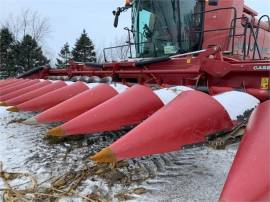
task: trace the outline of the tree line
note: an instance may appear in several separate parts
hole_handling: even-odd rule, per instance
[[[72,60],[78,62],[96,62],[97,60],[96,54],[95,47],[92,41],[89,37],[85,30],[84,29],[80,36],[76,41],[73,49],[71,50],[70,51],[70,46],[68,42],[64,44],[63,48],[60,51],[56,60],[56,67],[61,68],[65,68],[70,60]]]
[[[10,16],[3,24],[1,21],[0,30],[0,79],[7,77],[16,76],[35,67],[43,66],[50,63],[53,66],[60,68],[66,68],[70,60],[78,62],[89,62],[100,63],[104,62],[103,53],[102,49],[96,49],[92,41],[85,30],[82,31],[81,35],[77,38],[73,47],[67,42],[62,47],[57,55],[56,62],[54,65],[48,56],[48,51],[44,50],[44,44],[50,33],[50,24],[48,18],[44,17],[37,12],[28,9],[23,11],[16,16]],[[129,46],[124,46],[119,48],[106,49],[106,58],[111,61],[124,60],[129,58]],[[111,46],[118,46],[122,44],[126,44],[126,38],[116,38],[111,44]]]
[[[6,77],[15,76],[21,73],[29,70],[33,68],[45,65],[50,63],[50,61],[44,54],[42,48],[34,37],[29,34],[24,35],[21,40],[16,39],[13,34],[8,27],[2,27],[0,30],[0,77]],[[56,60],[56,67],[61,68],[65,68],[70,60],[73,60],[79,62],[96,62],[96,54],[94,45],[92,41],[84,29],[81,36],[77,39],[73,49],[71,51],[68,43],[66,43],[60,51]]]
[[[11,32],[8,27],[4,27],[0,29],[0,63],[1,77],[15,76],[34,67],[40,66],[51,62],[44,56],[41,48],[33,37],[27,34],[20,40],[16,40],[14,36]]]

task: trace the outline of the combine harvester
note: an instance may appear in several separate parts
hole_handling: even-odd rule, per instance
[[[122,12],[132,9],[132,29],[127,29],[130,41],[125,45],[104,49],[104,64],[70,62],[68,69],[54,69],[47,66],[33,69],[16,78],[0,81],[0,106],[12,106],[6,109],[13,112],[26,111],[42,112],[24,122],[26,124],[65,122],[47,132],[49,136],[68,136],[82,134],[91,134],[119,130],[127,126],[137,126],[108,147],[91,157],[93,161],[112,163],[131,158],[174,151],[204,142],[219,139],[224,143],[236,140],[235,131],[246,124],[250,113],[257,107],[250,119],[246,133],[221,196],[221,201],[269,201],[269,155],[270,141],[269,133],[270,107],[269,103],[270,93],[270,18],[266,14],[257,19],[258,13],[244,4],[244,0],[210,0],[206,1],[194,0],[130,0],[122,7],[113,12],[115,16],[114,26],[117,27],[119,17]],[[124,47],[130,54],[130,59],[117,61],[108,61],[106,51]],[[247,189],[253,184],[257,187],[254,192]],[[249,172],[241,172],[244,168]]]

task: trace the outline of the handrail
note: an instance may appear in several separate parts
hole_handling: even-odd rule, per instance
[[[197,14],[202,14],[209,13],[217,11],[226,10],[233,10],[233,14],[234,16],[231,22],[231,26],[228,28],[215,29],[209,30],[202,30],[203,33],[207,32],[222,31],[230,30],[230,34],[232,30],[233,31],[232,48],[231,54],[232,53],[233,55],[234,51],[235,38],[236,30],[236,25],[237,13],[237,9],[234,7],[222,7],[224,8],[219,8],[205,11],[194,13],[194,15]],[[201,37],[203,38],[204,36],[202,35]]]
[[[269,29],[270,32],[270,17],[268,15],[264,15],[260,17],[258,22],[256,31],[255,36],[255,41],[257,41],[258,39],[259,32],[260,28],[260,26],[262,19],[266,17],[268,19]],[[253,59],[255,59],[255,50],[253,53]],[[255,47],[255,42],[254,43],[253,50]]]

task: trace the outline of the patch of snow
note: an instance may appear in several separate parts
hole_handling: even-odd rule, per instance
[[[49,81],[52,83],[55,83],[61,81],[59,80],[46,80]],[[44,81],[45,81],[45,80],[44,79]]]
[[[167,165],[164,161],[164,170],[159,171],[157,177],[151,180],[145,181],[143,184],[146,189],[151,191],[133,200],[135,202],[141,201],[142,202],[162,201],[185,202],[193,202],[197,201],[199,202],[218,201],[225,181],[238,147],[238,143],[234,145],[230,145],[226,150],[216,150],[206,147],[200,147],[164,154],[167,156],[171,156],[171,165]],[[161,158],[157,156],[156,158]]]
[[[75,83],[76,82],[70,81],[66,81],[64,82],[68,85],[71,85]]]
[[[225,109],[228,113],[232,121],[233,120],[237,120],[237,117],[242,115],[246,112],[255,108],[260,104],[260,101],[258,99],[251,95],[243,92],[235,91],[229,91],[231,92],[226,92],[212,97],[219,102]]]
[[[85,86],[86,84],[89,88],[93,88],[101,84],[99,83],[85,83]]]
[[[125,85],[118,83],[114,83],[109,85],[116,90],[119,94],[127,90],[129,87]]]
[[[144,165],[155,173],[156,177],[134,185],[130,187],[117,184],[110,188],[104,180],[95,177],[95,179],[89,178],[80,187],[80,195],[85,195],[94,190],[96,186],[100,187],[111,195],[114,201],[119,201],[113,196],[117,193],[140,186],[150,191],[142,195],[137,195],[133,201],[218,201],[223,185],[237,149],[237,145],[233,145],[225,150],[215,150],[205,147],[201,147],[174,152],[160,155],[156,155],[130,160],[129,164],[134,166],[139,165]],[[94,163],[88,160],[89,154],[92,154],[111,144],[115,140],[105,135],[92,135],[78,141],[65,142],[58,144],[50,144],[43,138],[49,128],[54,127],[51,125],[45,125],[31,126],[16,122],[15,120],[26,119],[33,116],[33,113],[13,113],[6,111],[6,107],[0,107],[0,161],[2,161],[4,166],[4,170],[11,172],[28,172],[37,177],[38,182],[42,182],[53,177],[60,176],[71,170],[77,170],[86,166],[90,166]],[[81,199],[70,197],[65,197],[59,201],[82,201]],[[96,139],[95,143],[88,144],[89,139],[92,143],[93,139]],[[4,187],[0,179],[0,188]],[[136,178],[138,174],[134,173],[132,176]],[[21,181],[16,181],[15,184],[21,184]],[[128,87],[122,86],[125,90]]]
[[[166,105],[170,102],[176,97],[180,94],[185,91],[193,90],[194,89],[184,86],[176,86],[174,87],[166,88],[158,90],[155,90],[154,92],[160,99],[163,103],[165,105]]]

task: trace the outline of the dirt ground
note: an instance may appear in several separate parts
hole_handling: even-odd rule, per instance
[[[170,153],[129,160],[118,165],[95,165],[88,159],[89,155],[93,154],[111,143],[125,132],[108,133],[62,140],[57,141],[45,139],[44,135],[49,128],[54,127],[50,125],[28,126],[21,123],[21,121],[34,115],[27,113],[15,113],[7,112],[3,106],[0,110],[0,160],[3,165],[3,171],[8,172],[30,173],[37,182],[35,188],[29,190],[28,188],[29,193],[21,192],[27,200],[33,199],[33,201],[108,201],[184,201],[218,201],[220,193],[238,146],[237,144],[228,146],[225,150],[215,150],[204,146]],[[17,175],[13,178],[9,177],[11,187],[25,191],[31,184],[29,177]],[[3,179],[0,179],[0,190],[6,186]],[[68,192],[69,186],[76,189],[64,194],[60,194],[60,191]],[[34,193],[44,194],[42,196]],[[0,195],[3,195],[3,189]]]

